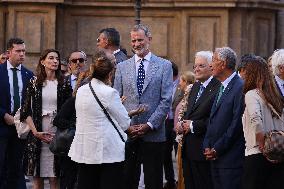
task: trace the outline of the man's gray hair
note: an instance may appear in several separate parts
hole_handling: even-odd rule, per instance
[[[223,47],[221,48],[216,48],[215,51],[218,55],[221,60],[226,62],[226,67],[230,69],[235,70],[237,56],[234,50],[233,50],[229,47]]]
[[[212,59],[213,53],[212,51],[200,51],[195,54],[195,58],[198,57],[205,58],[206,59],[208,64],[211,64],[212,63]]]
[[[140,30],[143,30],[144,32],[147,37],[151,37],[151,33],[148,26],[141,24],[137,24],[139,25],[134,25],[134,26],[131,31],[132,32],[136,32]]]
[[[271,61],[273,73],[275,75],[279,75],[279,66],[284,65],[284,49],[280,49],[278,50],[277,50],[273,53],[271,57]]]

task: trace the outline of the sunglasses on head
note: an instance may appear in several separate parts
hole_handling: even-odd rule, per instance
[[[73,63],[77,63],[79,60],[79,63],[84,63],[85,59],[83,58],[80,58],[76,59],[71,59],[70,61]]]

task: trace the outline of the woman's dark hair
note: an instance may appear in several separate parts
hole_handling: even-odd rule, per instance
[[[245,72],[244,75],[244,93],[248,92],[249,90],[258,89],[258,90],[261,94],[260,95],[265,102],[267,104],[271,104],[274,109],[276,110],[279,115],[282,115],[282,113],[284,106],[284,101],[281,94],[279,92],[276,87],[276,85],[272,75],[266,62],[264,59],[258,56],[254,55],[250,55],[245,58],[242,59],[242,66],[240,69]]]
[[[102,50],[96,52],[92,59],[91,69],[92,75],[92,77],[98,79],[102,81],[106,81],[107,78],[108,80],[109,75],[114,69],[114,63],[112,62],[110,57],[108,56],[106,51]]]
[[[36,70],[36,76],[37,78],[36,83],[42,85],[46,79],[47,75],[45,71],[45,69],[44,65],[42,65],[41,61],[45,60],[49,53],[53,52],[57,53],[59,60],[58,58],[59,63],[58,68],[55,72],[56,78],[59,84],[62,84],[64,81],[64,77],[61,71],[61,68],[60,55],[59,51],[58,51],[54,49],[45,49],[47,50],[43,51],[40,57]]]

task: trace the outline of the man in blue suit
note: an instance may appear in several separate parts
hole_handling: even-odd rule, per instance
[[[137,189],[139,183],[141,163],[143,164],[144,178],[146,188],[157,189],[163,188],[163,161],[164,147],[166,139],[165,134],[165,122],[166,116],[170,109],[172,96],[173,80],[172,66],[170,62],[157,56],[150,52],[149,47],[152,38],[149,29],[143,25],[135,25],[131,32],[131,42],[132,48],[135,53],[133,57],[117,65],[117,67],[114,84],[114,88],[118,90],[121,96],[125,96],[124,105],[128,111],[135,109],[141,104],[146,104],[148,107],[146,112],[132,118],[131,126],[128,131],[129,138],[126,144],[126,176],[127,184],[125,188],[130,189]]]
[[[237,189],[241,188],[241,178],[243,165],[245,145],[242,127],[242,115],[244,110],[243,91],[243,80],[235,73],[236,58],[236,54],[230,47],[225,47],[221,48],[217,48],[213,54],[212,73],[215,78],[221,82],[221,85],[212,108],[209,123],[203,144],[204,154],[207,160],[211,160],[211,168],[213,183],[215,189]]]
[[[8,60],[4,63],[0,65],[0,111],[0,181],[0,189],[9,189],[26,188],[24,180],[22,165],[23,141],[17,137],[17,133],[14,125],[14,121],[13,116],[20,106],[24,96],[27,84],[33,75],[31,72],[21,65],[25,59],[25,45],[23,40],[18,38],[11,38],[7,44]]]

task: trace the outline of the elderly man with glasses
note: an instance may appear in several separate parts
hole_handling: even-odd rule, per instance
[[[76,51],[72,52],[69,58],[69,66],[71,73],[71,74],[69,77],[68,75],[73,91],[76,85],[77,79],[79,75],[80,72],[83,71],[84,67],[86,64],[87,59],[86,54],[82,51]]]

